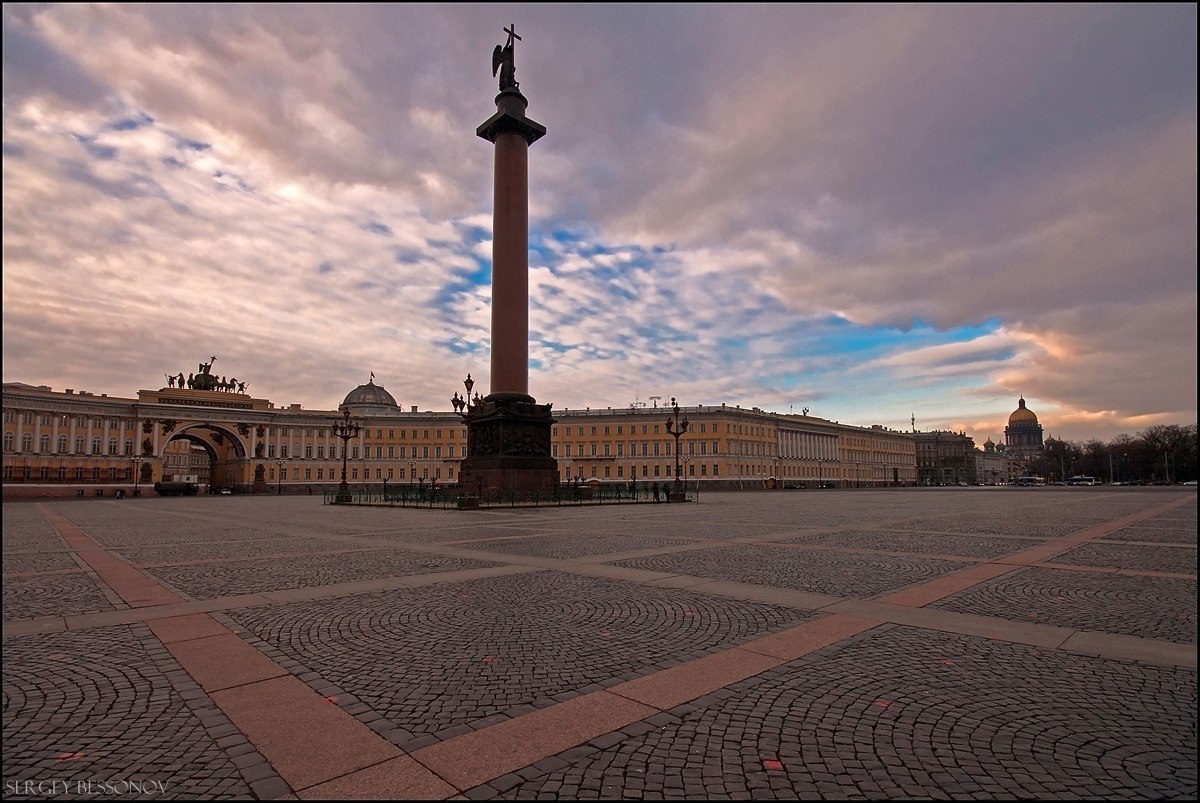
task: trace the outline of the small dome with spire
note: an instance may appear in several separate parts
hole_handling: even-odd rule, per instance
[[[343,402],[338,408],[339,411],[349,410],[352,415],[371,417],[396,415],[401,412],[399,406],[393,396],[381,385],[375,385],[373,372],[368,383],[359,386],[348,393]]]

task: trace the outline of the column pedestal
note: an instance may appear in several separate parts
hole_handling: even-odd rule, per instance
[[[550,413],[551,405],[537,404],[531,395],[518,393],[495,393],[486,397],[473,413],[465,419],[468,432],[468,456],[461,462],[458,483],[463,493],[484,496],[499,494],[515,494],[517,499],[550,498],[556,493],[558,485],[557,463],[551,452],[551,428],[555,422]]]

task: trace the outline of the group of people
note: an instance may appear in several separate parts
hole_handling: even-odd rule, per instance
[[[662,501],[670,502],[670,484],[666,482],[659,483],[657,481],[651,484],[651,492],[654,503]],[[628,487],[631,499],[636,499],[638,494],[638,488],[636,480],[630,480]]]

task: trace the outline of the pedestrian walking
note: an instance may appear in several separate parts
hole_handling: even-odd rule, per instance
[[[654,482],[652,486],[652,490],[653,498],[656,503],[660,501],[660,491],[658,482]]]

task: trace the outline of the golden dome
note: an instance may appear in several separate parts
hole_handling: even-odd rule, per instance
[[[1018,407],[1009,417],[1009,425],[1020,423],[1038,423],[1038,419],[1036,415],[1026,407],[1025,399],[1021,396]]]

